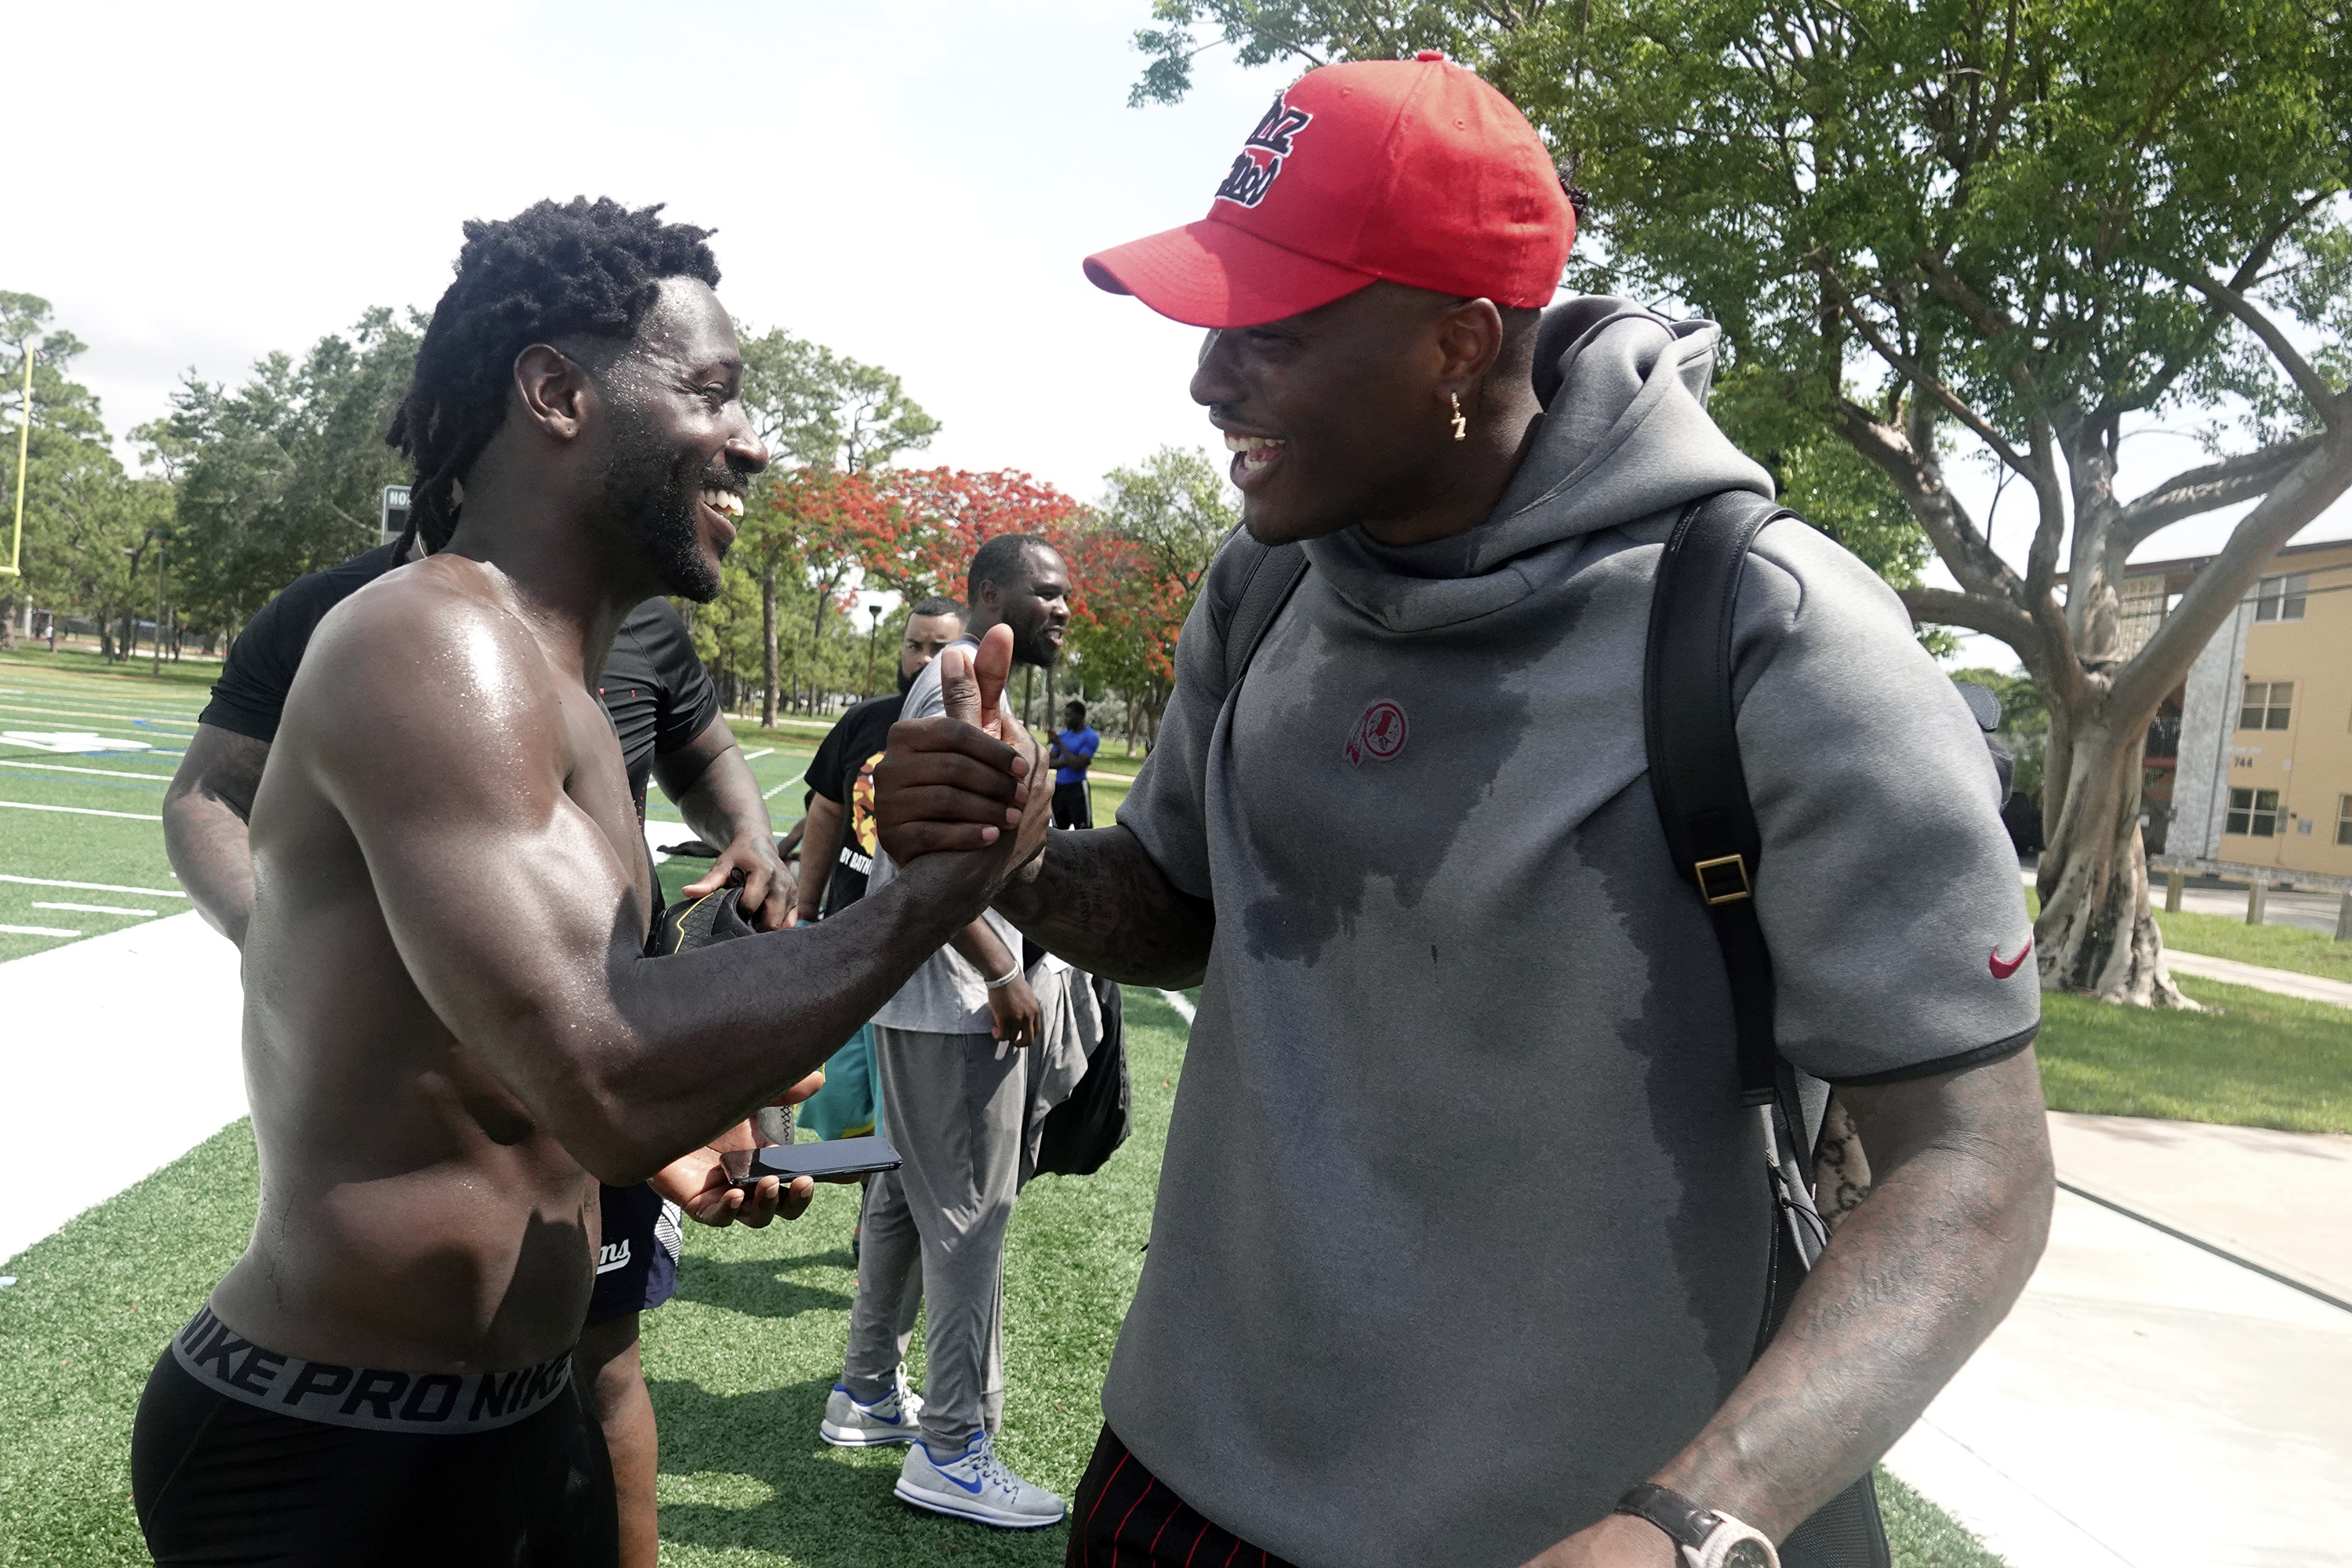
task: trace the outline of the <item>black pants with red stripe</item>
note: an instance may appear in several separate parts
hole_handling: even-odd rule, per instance
[[[1066,1558],[1066,1568],[1289,1568],[1288,1563],[1244,1542],[1204,1518],[1145,1468],[1106,1425],[1072,1506],[1073,1521]]]

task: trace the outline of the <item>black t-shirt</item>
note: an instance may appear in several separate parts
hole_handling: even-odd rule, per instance
[[[645,813],[647,780],[655,759],[689,746],[718,717],[721,709],[716,689],[694,652],[688,626],[667,599],[656,597],[639,605],[621,625],[600,677],[600,695],[620,741],[632,792],[641,820]]]
[[[834,868],[828,878],[820,913],[829,917],[864,896],[877,842],[874,813],[873,769],[887,747],[888,731],[899,719],[904,699],[900,693],[867,700],[848,710],[824,740],[803,778],[812,790],[844,807],[843,832]]]
[[[351,595],[391,571],[396,563],[397,544],[385,544],[336,566],[304,576],[274,596],[251,620],[234,641],[199,722],[263,742],[273,742],[289,690],[309,641],[326,615]]]
[[[601,679],[604,705],[620,740],[639,817],[644,816],[646,783],[655,758],[688,745],[719,714],[716,689],[693,652],[688,628],[674,606],[658,596],[637,606],[622,623]],[[394,568],[396,545],[384,545],[332,568],[305,576],[271,599],[236,638],[199,722],[272,743],[295,673],[320,620],[344,599]]]

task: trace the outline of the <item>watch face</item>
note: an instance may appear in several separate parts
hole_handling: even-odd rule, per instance
[[[1772,1553],[1769,1546],[1761,1541],[1750,1539],[1733,1543],[1723,1560],[1723,1568],[1775,1568]]]

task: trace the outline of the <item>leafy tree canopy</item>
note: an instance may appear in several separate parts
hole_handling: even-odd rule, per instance
[[[383,432],[407,387],[424,323],[413,311],[404,321],[381,306],[365,312],[349,334],[322,337],[299,359],[276,352],[256,364],[252,379],[234,392],[188,374],[173,399],[172,414],[132,433],[177,485],[181,590],[190,620],[226,627],[240,623],[295,578],[348,559],[373,545],[379,537],[382,488],[411,479],[406,461],[384,444]]]
[[[170,523],[168,488],[128,476],[110,448],[98,399],[67,373],[85,346],[74,334],[53,325],[49,302],[30,294],[0,292],[0,343],[5,344],[5,363],[0,365],[0,565],[14,536],[20,417],[24,410],[24,356],[32,354],[30,426],[26,429],[21,577],[0,576],[0,647],[13,635],[19,594],[29,594],[37,605],[82,612],[101,623],[107,651],[114,648],[110,621],[137,605],[152,603],[153,548]]]

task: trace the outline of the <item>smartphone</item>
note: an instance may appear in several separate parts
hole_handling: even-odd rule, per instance
[[[897,1169],[902,1163],[899,1154],[886,1138],[871,1136],[769,1146],[758,1150],[723,1152],[723,1163],[737,1188],[749,1191],[762,1178],[772,1174],[786,1184],[803,1174],[822,1180]]]

